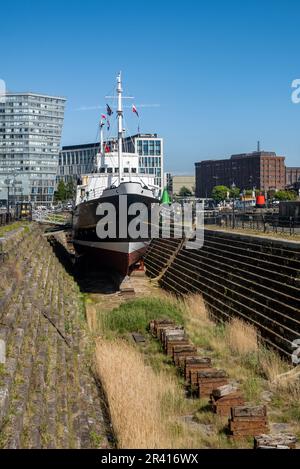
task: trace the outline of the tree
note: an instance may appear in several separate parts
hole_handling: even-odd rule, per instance
[[[188,197],[192,196],[192,191],[188,188],[185,186],[183,186],[179,191],[179,196],[184,197]]]
[[[219,185],[220,186],[215,186],[212,191],[212,197],[216,202],[220,202],[225,200],[228,196],[229,193],[230,195],[230,190],[227,186]]]
[[[73,199],[75,195],[75,187],[74,180],[72,179],[70,180],[69,180],[66,186],[66,199]]]
[[[240,193],[240,189],[237,187],[233,187],[235,188],[231,188],[230,191],[230,197],[235,199],[239,197]]]
[[[289,190],[278,190],[274,196],[276,200],[283,201],[295,200],[297,197],[297,195],[295,191]]]
[[[56,201],[65,201],[66,199],[66,186],[63,180],[60,180],[58,184],[57,189],[55,192],[54,197]]]

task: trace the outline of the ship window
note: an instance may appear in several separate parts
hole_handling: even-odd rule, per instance
[[[105,168],[104,167],[100,167],[100,173],[105,173]]]
[[[107,173],[112,173],[113,172],[113,168],[109,167],[108,169],[107,167]]]
[[[129,168],[124,168],[124,173],[129,173]]]
[[[137,169],[136,168],[132,168],[131,171],[132,173],[136,173],[137,171]]]
[[[119,169],[120,168],[115,168],[114,171],[116,173],[118,173]]]

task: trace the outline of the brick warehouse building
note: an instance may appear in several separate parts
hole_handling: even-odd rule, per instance
[[[300,167],[286,167],[286,185],[288,188],[292,188],[299,189],[300,187]]]
[[[286,184],[285,156],[277,156],[275,152],[255,151],[256,152],[233,155],[228,159],[216,160],[208,160],[195,163],[196,179],[196,197],[210,197],[214,186],[219,185],[224,185],[230,187],[233,183],[242,190],[255,187],[263,191],[273,189],[283,189]]]

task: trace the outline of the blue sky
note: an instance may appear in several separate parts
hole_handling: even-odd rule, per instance
[[[32,91],[65,96],[67,101],[62,143],[67,144],[94,142],[101,109],[78,110],[105,105],[105,95],[112,92],[117,71],[122,69],[125,91],[135,96],[135,105],[148,104],[152,106],[140,108],[140,127],[142,132],[157,132],[165,138],[166,169],[178,173],[193,173],[194,162],[203,159],[226,157],[233,153],[251,151],[256,148],[256,141],[260,138],[262,148],[286,156],[288,165],[300,165],[300,104],[296,105],[291,102],[291,82],[300,76],[299,32],[300,4],[299,0],[246,0],[242,1],[160,0],[97,0],[49,1],[23,0],[0,3],[1,29],[0,79],[5,80],[8,89],[14,91]],[[127,125],[130,132],[137,132],[137,118],[128,110]]]

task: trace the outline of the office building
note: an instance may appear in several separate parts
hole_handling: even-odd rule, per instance
[[[134,154],[139,156],[139,162],[138,173],[143,174],[154,175],[156,185],[163,189],[163,139],[154,134],[137,134],[123,138],[123,153]],[[72,178],[75,181],[83,174],[89,173],[95,171],[96,165],[96,156],[100,149],[100,142],[83,145],[64,146],[60,152],[58,173],[57,180],[63,179],[65,183]],[[116,139],[111,139],[104,144],[111,151],[115,151],[117,143]]]
[[[73,179],[75,183],[81,175],[93,172],[95,169],[96,156],[99,151],[100,143],[94,143],[90,144],[86,144],[69,146],[63,146],[59,154],[59,160],[58,173],[57,180],[62,180],[66,183]]]
[[[172,192],[172,174],[169,172],[168,172],[164,174],[164,186],[171,195]]]
[[[58,97],[26,92],[27,93],[7,93],[4,100],[0,101],[0,200],[2,204],[6,204],[7,200],[8,186],[10,193],[10,203],[18,201],[28,201],[40,205],[47,205],[52,204],[55,187],[61,136],[64,116],[65,98]]]
[[[213,186],[222,185],[229,187],[234,185],[242,190],[245,189],[250,189],[254,187],[262,191],[284,189],[286,184],[285,156],[277,156],[275,152],[255,151],[256,152],[233,155],[229,159],[213,160],[208,160],[195,163],[196,179],[196,197],[211,197]]]
[[[180,191],[182,188],[186,188],[191,191],[191,192],[194,196],[195,190],[195,176],[187,175],[173,175],[172,177],[171,190],[172,194],[175,195],[179,195]]]
[[[124,141],[125,151],[136,153],[139,155],[139,172],[142,174],[146,174],[153,175],[155,179],[155,185],[159,186],[163,191],[163,164],[164,158],[163,139],[156,134],[138,134],[125,138]]]
[[[286,167],[286,187],[292,189],[294,189],[293,188],[297,190],[300,189],[300,167]]]

